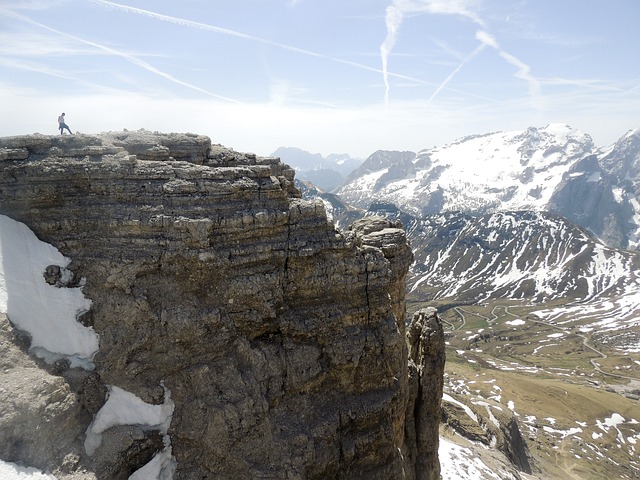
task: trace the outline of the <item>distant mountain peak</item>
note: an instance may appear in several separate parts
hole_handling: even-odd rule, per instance
[[[450,211],[458,211],[477,214],[519,210],[548,211],[559,214],[588,229],[609,245],[624,248],[640,248],[640,160],[640,128],[630,130],[607,149],[597,147],[589,135],[562,123],[552,123],[542,127],[531,127],[518,131],[504,131],[465,136],[451,143],[421,150],[417,153],[396,151],[377,151],[346,179],[345,183],[336,191],[346,202],[360,208],[368,208],[374,203],[392,204],[402,211],[417,217]]]
[[[594,148],[591,137],[564,124],[551,124],[541,128],[531,127],[523,131],[498,132],[468,136],[447,145],[421,150],[417,156],[412,152],[377,152],[371,155],[339,191],[346,200],[364,208],[371,202],[371,192],[375,191],[376,199],[395,204],[409,212],[419,213],[437,191],[442,196],[441,209],[484,212],[501,210],[544,209],[557,184],[573,163],[592,152]]]
[[[331,154],[325,157],[321,154],[317,153],[311,153],[298,147],[280,147],[270,155],[277,157],[290,166],[295,169],[297,179],[309,181],[327,191],[331,191],[343,183],[345,177],[360,165],[361,160],[352,158],[347,154],[343,153],[337,154]]]

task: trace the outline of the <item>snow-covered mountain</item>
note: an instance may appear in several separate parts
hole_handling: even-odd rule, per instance
[[[297,179],[311,182],[326,191],[331,191],[343,183],[347,175],[361,164],[362,160],[352,158],[347,154],[331,154],[325,157],[317,153],[313,153],[294,147],[279,147],[271,156],[279,157],[282,161],[295,169]]]
[[[561,299],[585,302],[611,295],[619,296],[626,290],[639,291],[636,273],[640,264],[640,254],[608,247],[598,242],[584,230],[561,218],[545,212],[520,211],[516,212],[499,212],[476,217],[460,213],[446,213],[411,222],[407,227],[416,258],[408,284],[410,292],[422,288],[426,298],[455,298],[461,301],[483,301],[489,299],[525,299],[530,302],[538,303]]]
[[[373,198],[396,204],[400,208],[415,214],[436,213],[440,211],[460,211],[489,212],[499,210],[543,210],[560,180],[574,163],[594,150],[592,138],[565,125],[550,125],[544,128],[530,128],[522,132],[503,132],[466,137],[445,146],[422,150],[416,154],[409,152],[378,152],[370,157],[338,192],[348,202],[365,208]]]
[[[375,214],[401,220],[415,256],[407,277],[408,301],[422,304],[455,303],[476,305],[494,301],[526,304],[542,308],[553,305],[545,314],[549,318],[577,322],[601,333],[600,341],[625,351],[640,351],[640,273],[640,252],[607,246],[587,230],[558,215],[542,211],[496,212],[476,215],[459,212],[448,212],[427,216],[415,216],[402,211],[392,204],[373,203],[368,210],[352,208],[324,195],[320,195],[330,216],[338,226],[350,225],[359,216]]]
[[[640,128],[628,132],[613,145],[607,148],[599,149],[594,155],[586,157],[573,165],[563,176],[548,204],[548,210],[559,213],[570,220],[591,230],[609,245],[637,250],[640,246],[640,206],[638,199],[640,192]]]
[[[423,150],[417,153],[405,151],[377,151],[353,172],[336,192],[347,203],[363,208],[377,202],[389,203],[417,217],[451,211],[459,211],[477,214],[524,210],[555,212],[590,230],[613,247],[638,248],[640,233],[640,205],[635,197],[640,193],[640,129],[629,132],[613,145],[605,149],[596,147],[590,136],[563,124],[550,124],[543,128],[531,127],[523,131],[500,132],[466,137],[447,145]]]

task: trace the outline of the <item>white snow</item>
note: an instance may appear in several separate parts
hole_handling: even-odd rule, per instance
[[[489,416],[489,420],[490,420],[492,424],[498,428],[500,428],[500,423],[496,417],[493,414],[491,410],[491,406],[489,404],[485,404],[485,407],[487,412]]]
[[[463,409],[468,416],[475,422],[478,423],[478,418],[476,414],[466,405],[450,396],[448,393],[444,393],[442,397],[443,401],[451,403],[458,406]]]
[[[567,436],[574,435],[580,433],[582,433],[583,430],[581,428],[577,427],[570,428],[566,430],[562,430],[554,429],[550,427],[546,426],[543,426],[543,430],[548,433],[558,434],[563,439],[567,437]]]
[[[102,433],[113,426],[124,425],[141,425],[153,429],[158,429],[162,434],[166,434],[170,423],[174,408],[174,404],[170,398],[170,392],[165,388],[165,398],[163,404],[158,405],[148,404],[134,394],[115,386],[109,386],[107,401],[98,412],[86,432],[85,449],[90,457],[100,445],[102,440]]]
[[[601,176],[599,172],[593,172],[587,180],[587,182],[598,182],[601,178]]]
[[[5,480],[56,480],[55,476],[49,474],[43,473],[36,469],[31,467],[24,467],[8,462],[0,461],[0,479]]]
[[[63,279],[72,276],[66,268],[71,261],[51,245],[40,241],[27,226],[0,214],[0,313],[6,314],[16,327],[27,332],[32,338],[31,352],[49,363],[66,357],[73,367],[94,368],[92,360],[99,347],[99,337],[93,329],[84,326],[77,321],[78,316],[90,308],[92,302],[83,296],[82,287],[58,287],[50,285],[45,281],[44,272],[49,265],[60,266]],[[130,476],[131,480],[171,480],[177,464],[171,453],[170,439],[166,434],[171,420],[174,405],[170,398],[170,393],[166,388],[164,402],[160,405],[147,404],[134,395],[116,386],[110,386],[108,399],[88,428],[85,447],[90,455],[101,444],[102,432],[115,425],[140,425],[150,429],[159,429],[164,436],[165,448],[146,465]],[[0,460],[0,480],[57,480],[54,476],[30,467],[24,467]]]
[[[472,450],[458,445],[448,440],[441,437],[439,444],[439,456],[441,468],[441,478],[449,480],[469,480],[492,479],[500,479],[501,477],[494,472],[475,455]]]
[[[167,433],[172,417],[174,409],[174,404],[170,397],[170,392],[165,387],[165,395],[164,402],[159,405],[148,404],[132,393],[115,386],[109,386],[107,401],[98,412],[86,431],[85,450],[91,457],[102,442],[102,433],[113,426],[126,425],[138,425],[150,430],[159,430],[164,436],[165,449],[155,455],[153,459],[130,476],[129,480],[172,480],[177,464],[173,456],[169,437]]]
[[[618,187],[619,188],[613,188],[612,191],[614,198],[614,199],[617,203],[622,204],[624,200],[624,191],[623,189]]]
[[[622,424],[626,422],[625,418],[621,415],[617,413],[613,413],[611,417],[605,418],[603,422],[596,420],[596,423],[599,428],[606,432],[608,432],[610,428],[614,428],[617,432],[617,437],[620,442],[624,444],[625,440],[622,432],[618,429],[618,425]]]
[[[147,480],[151,479],[158,480],[172,480],[176,469],[177,464],[174,457],[172,456],[171,447],[169,446],[162,451],[154,456],[152,460],[144,466],[129,476],[129,480]]]
[[[54,247],[39,240],[29,227],[0,214],[0,312],[5,313],[18,328],[29,333],[32,339],[31,349],[33,353],[51,363],[61,358],[68,358],[74,367],[93,368],[92,359],[98,348],[98,336],[93,329],[82,325],[77,321],[78,315],[88,310],[91,304],[90,300],[84,297],[81,287],[73,288],[60,288],[47,284],[43,275],[48,265],[58,265],[64,272],[70,261]]]
[[[517,320],[506,321],[505,324],[515,326],[520,326],[525,324],[526,323],[524,320],[520,319],[515,319]]]

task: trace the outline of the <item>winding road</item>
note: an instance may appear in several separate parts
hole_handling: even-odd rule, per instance
[[[574,334],[582,338],[582,344],[589,349],[598,355],[603,359],[609,358],[606,354],[598,350],[593,346],[588,343],[588,337],[585,335],[577,332],[573,332],[566,328],[558,326],[546,321],[534,318],[530,315],[525,318],[529,321],[547,326],[566,334]],[[590,358],[589,361],[595,370],[604,375],[638,382],[639,379],[623,375],[607,372],[602,369],[595,359]],[[513,317],[518,318],[518,316],[510,312],[508,306],[504,306],[504,313]]]
[[[450,322],[444,321],[452,330],[461,330],[465,327],[467,320],[465,315],[474,315],[487,321],[487,323],[490,327],[499,317],[495,312],[499,309],[503,309],[505,314],[517,318],[521,317],[514,314],[509,311],[509,306],[499,305],[493,307],[491,311],[492,319],[476,312],[472,312],[466,311],[457,306],[453,307],[454,311],[461,317],[461,324],[457,326]],[[554,329],[566,334],[574,334],[582,338],[582,343],[584,347],[592,351],[603,359],[608,359],[607,355],[597,349],[592,345],[588,343],[588,336],[581,333],[573,332],[566,328],[555,325],[549,322],[543,321],[530,315],[526,317],[528,321],[546,326]],[[640,382],[640,379],[623,375],[608,372],[604,371],[595,359],[590,358],[589,361],[595,370],[603,375],[619,378],[636,382]]]

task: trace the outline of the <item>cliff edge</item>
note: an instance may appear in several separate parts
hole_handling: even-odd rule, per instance
[[[145,478],[138,472],[156,462],[154,478],[439,479],[437,452],[444,348],[441,326],[434,311],[419,311],[411,327],[405,330],[404,281],[413,256],[400,225],[378,217],[361,220],[343,235],[328,221],[322,203],[302,200],[293,183],[294,171],[276,159],[240,153],[212,143],[208,137],[190,134],[163,134],[141,131],[67,136],[30,135],[0,139],[0,214],[27,225],[41,241],[53,246],[71,262],[62,270],[54,265],[42,272],[42,281],[61,289],[81,289],[91,305],[76,320],[97,335],[99,348],[82,366],[68,356],[33,349],[33,335],[13,321],[11,308],[1,314],[0,343],[7,352],[0,377],[12,394],[0,393],[0,460],[51,472],[59,479]],[[124,409],[158,414],[147,422],[124,418]]]

